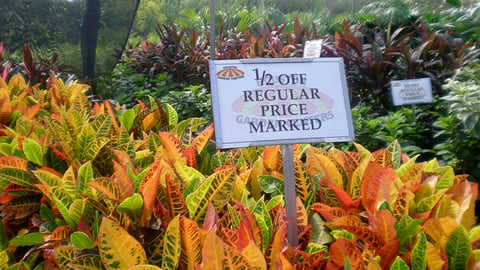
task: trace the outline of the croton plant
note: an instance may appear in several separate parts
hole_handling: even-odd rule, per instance
[[[0,265],[2,269],[470,269],[480,266],[480,227],[476,225],[474,207],[478,194],[478,184],[467,181],[467,175],[456,175],[451,167],[441,166],[436,160],[417,162],[418,157],[409,157],[403,154],[397,142],[392,142],[388,148],[372,153],[358,144],[356,152],[344,152],[334,148],[327,150],[311,145],[294,145],[295,180],[297,199],[298,246],[290,246],[287,237],[283,190],[282,157],[279,146],[236,149],[217,151],[212,140],[214,127],[201,118],[193,118],[180,121],[173,107],[153,100],[128,108],[108,102],[91,104],[86,97],[87,85],[57,80],[53,73],[44,89],[28,85],[21,76],[15,75],[7,82],[0,78]]]

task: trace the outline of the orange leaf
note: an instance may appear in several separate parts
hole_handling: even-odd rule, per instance
[[[321,203],[315,203],[310,206],[310,210],[311,209],[322,215],[323,218],[328,222],[332,222],[346,214],[345,210],[339,207],[331,207],[325,204]]]
[[[280,146],[276,145],[278,146],[269,146],[265,148],[262,154],[264,168],[271,171],[280,171],[281,169],[282,163],[281,159],[282,159],[281,151],[280,150]]]
[[[383,167],[379,164],[375,162],[370,162],[367,166],[364,174],[362,188],[362,203],[364,207],[367,211],[374,212],[375,208],[377,207],[379,192],[386,189],[383,189],[382,190],[382,186],[388,185],[396,179],[396,173],[394,169],[390,167]],[[384,195],[385,198],[389,195]],[[385,190],[388,192],[389,188]]]
[[[409,212],[410,200],[414,198],[415,196],[410,190],[406,189],[401,191],[400,192],[392,207],[392,211],[395,217],[397,218],[401,218],[401,217]]]
[[[216,234],[214,230],[211,230],[207,232],[202,250],[202,255],[203,269],[222,269],[223,262],[224,256],[224,244],[221,240]]]
[[[115,175],[114,181],[118,186],[120,190],[122,198],[120,199],[125,199],[133,195],[133,182],[128,175],[124,167],[121,166],[118,162],[114,161],[113,160],[114,170],[114,177]]]
[[[359,250],[355,247],[353,243],[345,239],[338,239],[330,246],[329,253],[329,258],[337,265],[343,267],[346,258],[348,258],[352,266],[352,269],[358,269],[361,263],[363,263],[362,259],[362,255]]]
[[[423,170],[426,164],[427,163],[416,163],[418,164],[414,164],[407,169],[400,179],[406,186],[410,189],[414,187],[419,184],[420,184],[422,178]]]
[[[358,208],[360,200],[353,201],[346,191],[340,188],[333,184],[331,184],[330,187],[334,193],[339,203],[341,208],[347,210],[353,208]]]
[[[165,192],[166,200],[165,198],[166,204],[166,206],[169,211],[170,217],[172,218],[178,215],[184,216],[188,216],[189,213],[188,208],[186,204],[182,194],[180,190],[170,179],[167,174],[165,178],[166,182],[166,188]]]
[[[161,118],[161,116],[159,111],[158,109],[148,114],[142,121],[142,126],[144,131],[148,131],[154,128],[159,122]]]
[[[27,167],[28,161],[22,158],[13,156],[2,156],[4,157],[0,157],[0,168],[5,168],[5,167],[9,168],[13,168],[27,170]]]
[[[171,161],[177,161],[181,159],[182,157],[183,147],[182,149],[181,143],[172,133],[166,132],[159,132],[159,138],[161,141],[163,146],[166,151],[165,153],[167,158]]]
[[[386,149],[382,149],[372,153],[372,155],[375,161],[383,167],[393,167],[393,161],[390,152]]]
[[[23,113],[23,117],[24,115],[27,119],[32,120],[37,114],[40,110],[40,105],[36,104],[31,106],[29,106]]]
[[[388,243],[392,241],[397,237],[397,233],[395,228],[395,224],[396,220],[393,216],[391,212],[388,210],[384,209],[379,211],[375,214],[373,227],[374,229],[379,235],[383,243]]]
[[[7,124],[9,123],[11,112],[12,114],[12,108],[11,103],[9,97],[5,97],[0,99],[0,123]]]
[[[214,131],[214,129],[213,122],[210,126],[205,129],[197,136],[192,140],[191,145],[195,150],[198,153],[200,153],[204,148],[210,140],[213,135]]]
[[[335,225],[338,227],[346,230],[354,234],[358,238],[372,246],[373,248],[378,249],[382,247],[382,244],[377,233],[374,231],[368,228],[355,226],[341,225]]]
[[[183,151],[182,156],[186,158],[187,160],[187,164],[189,167],[196,168],[197,166],[196,162],[195,151],[193,148],[194,147],[188,147]]]

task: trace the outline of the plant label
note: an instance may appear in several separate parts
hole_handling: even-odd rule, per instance
[[[218,148],[229,148],[268,145],[302,143],[336,142],[353,140],[354,134],[344,68],[342,58],[291,58],[285,59],[210,60],[210,72],[215,130],[215,135]]]
[[[304,58],[316,58],[320,57],[323,43],[323,40],[319,39],[321,40],[309,40],[305,42],[305,45],[303,55]]]
[[[412,104],[432,103],[432,95],[431,78],[422,78],[420,79],[399,80],[391,81],[391,90],[393,103],[396,106]]]

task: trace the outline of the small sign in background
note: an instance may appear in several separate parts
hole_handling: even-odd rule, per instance
[[[422,78],[420,79],[398,80],[390,82],[391,86],[391,90],[393,102],[395,106],[415,104],[430,103],[432,102],[432,93],[431,78]]]

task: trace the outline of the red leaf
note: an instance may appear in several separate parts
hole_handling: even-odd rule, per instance
[[[346,213],[344,209],[337,207],[331,207],[325,204],[321,203],[315,203],[310,206],[310,210],[311,209],[322,215],[322,216],[327,222],[331,222],[345,215],[346,215]]]
[[[357,209],[359,206],[360,200],[353,201],[349,194],[344,190],[340,188],[333,184],[330,184],[330,187],[334,193],[339,203],[341,208],[345,210],[353,209]]]
[[[195,154],[195,150],[190,146],[183,151],[182,156],[186,158],[187,160],[187,165],[193,168],[196,168],[197,166]]]
[[[395,240],[389,242],[385,244],[382,248],[378,250],[377,254],[381,257],[380,264],[383,270],[384,269],[390,269],[391,264],[393,263],[398,253],[399,247],[399,242],[398,244],[399,239],[395,239]]]

